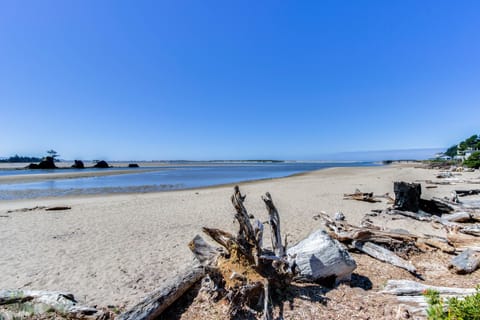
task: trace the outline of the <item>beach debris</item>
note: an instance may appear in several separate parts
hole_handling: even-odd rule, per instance
[[[47,211],[58,211],[69,210],[72,208],[68,206],[54,206],[52,207],[48,207],[44,209]]]
[[[48,207],[44,206],[34,206],[36,207],[24,208],[8,210],[7,213],[24,212],[39,210],[42,210]]]
[[[401,258],[391,251],[383,247],[370,242],[353,241],[352,245],[357,249],[362,252],[367,254],[372,257],[383,262],[385,262],[395,266],[406,270],[415,275],[417,272],[416,268],[409,262]]]
[[[48,291],[22,290],[0,290],[0,306],[2,306],[2,310],[0,310],[0,319],[7,318],[24,318],[44,315],[53,311],[65,316],[81,316],[92,315],[101,316],[101,312],[94,308],[81,305],[74,298],[73,294],[64,292]]]
[[[106,161],[102,160],[99,161],[92,167],[97,168],[108,168],[110,167],[108,163]]]
[[[140,166],[136,163],[130,163],[129,165],[128,163],[128,168],[137,168]]]
[[[462,197],[474,195],[480,194],[480,189],[473,189],[469,190],[455,190],[456,194],[460,197]]]
[[[70,167],[74,168],[79,169],[84,169],[85,167],[83,161],[79,160],[74,160],[74,164]]]
[[[169,281],[165,282],[160,288],[151,293],[130,309],[116,317],[117,320],[151,320],[155,319],[168,307],[179,298],[205,275],[205,268],[198,264],[196,264],[188,267],[185,271]]]
[[[334,216],[334,219],[337,221],[341,221],[345,220],[345,215],[341,212],[336,212]]]
[[[453,222],[467,222],[471,220],[472,219],[472,215],[470,213],[462,211],[458,212],[456,212],[442,215],[441,218],[442,219],[446,221]]]
[[[422,319],[425,314],[428,304],[424,294],[428,290],[433,290],[439,293],[441,299],[453,297],[461,298],[470,295],[475,294],[476,290],[473,288],[463,288],[447,287],[428,285],[409,280],[388,280],[383,290],[378,293],[396,296],[397,302],[404,304],[411,315],[422,315]]]
[[[467,249],[457,256],[452,259],[449,265],[449,269],[453,270],[456,274],[466,274],[474,272],[480,265],[480,253],[474,251],[470,249]]]
[[[296,270],[298,270],[297,278],[300,278],[314,281],[333,277],[337,282],[346,280],[350,280],[352,272],[356,269],[356,263],[347,251],[343,249],[339,242],[333,239],[323,230],[318,230],[310,234],[307,238],[287,250],[288,257],[295,257]]]
[[[368,193],[362,192],[358,189],[356,189],[354,193],[350,194],[344,194],[344,198],[343,199],[349,200],[353,200],[369,202],[373,203],[377,202],[381,202],[381,200],[376,199],[376,197],[373,192],[366,192]]]
[[[417,183],[409,183],[402,181],[394,181],[394,189],[395,197],[394,208],[402,211],[406,211],[417,212],[420,208],[421,185]]]

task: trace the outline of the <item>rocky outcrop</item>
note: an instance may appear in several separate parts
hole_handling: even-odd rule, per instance
[[[57,168],[54,162],[54,158],[49,156],[47,156],[38,164],[31,163],[31,164],[26,167],[29,169],[55,169]]]
[[[94,165],[94,168],[108,168],[110,167],[106,161],[102,160],[98,162]]]
[[[132,163],[127,166],[130,168],[138,168],[139,166],[139,165],[135,163]]]
[[[74,164],[71,166],[72,168],[83,169],[85,168],[84,165],[83,161],[79,160],[74,160]]]

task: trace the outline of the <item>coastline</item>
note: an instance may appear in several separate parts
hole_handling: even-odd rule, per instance
[[[187,244],[205,226],[216,227],[228,231],[237,229],[232,223],[233,210],[229,201],[233,184],[219,186],[163,192],[76,196],[0,201],[0,238],[2,243],[0,254],[5,262],[0,265],[0,288],[17,288],[47,290],[63,290],[71,292],[83,302],[103,306],[112,305],[131,306],[161,283],[187,266],[193,260]],[[286,177],[241,183],[240,187],[247,196],[246,205],[250,213],[265,218],[266,212],[260,196],[267,191],[271,193],[282,219],[282,229],[289,237],[289,243],[293,244],[321,226],[312,217],[322,211],[331,215],[339,211],[344,213],[349,223],[358,225],[365,214],[374,209],[383,209],[387,205],[383,202],[374,204],[343,199],[343,193],[352,193],[356,189],[377,194],[393,193],[393,181],[399,180],[410,181],[433,179],[438,171],[403,165],[328,168]],[[377,225],[430,234],[442,234],[443,231],[403,219],[393,220],[379,216],[374,221]],[[439,186],[435,189],[422,188],[424,198],[448,195],[452,186]],[[22,211],[23,208],[33,208],[38,206],[70,206],[71,210],[54,212],[41,210]],[[476,173],[464,173],[465,177],[478,177]]]

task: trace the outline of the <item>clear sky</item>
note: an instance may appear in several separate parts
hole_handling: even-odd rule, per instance
[[[53,148],[65,159],[244,159],[322,159],[326,154],[356,151],[446,147],[480,131],[480,1],[185,1],[181,0],[163,1],[34,1],[0,0],[0,156],[21,155],[44,155],[46,150]]]

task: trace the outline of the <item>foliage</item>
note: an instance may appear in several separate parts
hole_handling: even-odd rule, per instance
[[[46,153],[55,160],[56,160],[56,158],[60,156],[55,150],[51,149],[52,150],[48,150]]]
[[[452,298],[448,299],[445,303],[440,297],[439,292],[429,289],[424,292],[428,305],[427,314],[429,320],[480,320],[480,286],[477,286],[476,293],[470,296],[466,296],[464,299]]]
[[[457,151],[458,147],[457,145],[454,145],[447,149],[447,152],[446,150],[445,155],[447,155],[453,158],[453,157],[457,155]]]
[[[479,136],[477,135],[472,135],[472,136],[463,141],[459,143],[458,148],[459,151],[463,151],[469,149],[474,149],[472,150],[479,149],[480,147],[480,143]]]
[[[13,162],[27,163],[30,162],[37,162],[41,161],[41,159],[36,157],[20,156],[16,154],[16,155],[3,160],[0,160],[0,162],[8,163]]]
[[[476,168],[476,169],[480,168],[480,151],[476,151],[471,154],[469,158],[464,161],[464,165],[471,168]]]

